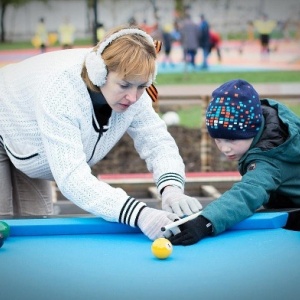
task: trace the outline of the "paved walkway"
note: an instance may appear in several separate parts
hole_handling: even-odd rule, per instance
[[[212,52],[209,59],[210,67],[209,71],[218,71],[243,70],[245,71],[262,69],[267,70],[300,70],[300,41],[287,41],[282,40],[271,43],[271,46],[273,50],[270,54],[268,59],[262,59],[260,53],[260,46],[258,41],[248,42],[243,44],[239,41],[224,41],[221,46],[222,50],[222,63],[218,63],[216,53]],[[39,54],[39,49],[27,49],[25,50],[0,50],[0,66],[10,63],[14,63],[32,56]],[[182,61],[182,48],[176,44],[172,49],[171,56],[176,64],[180,65]],[[167,65],[165,69],[161,64],[160,67],[161,72],[173,72],[177,70]],[[199,50],[196,59],[197,63],[200,64],[202,55],[201,50]],[[159,55],[159,62],[162,62],[163,58],[163,48]],[[58,50],[61,48],[49,48],[48,51]]]
[[[262,58],[260,52],[260,46],[258,41],[248,42],[243,44],[238,41],[224,41],[221,48],[222,58],[222,63],[218,62],[216,53],[213,51],[209,58],[209,63],[210,67],[208,72],[218,71],[216,72],[263,70],[300,70],[300,41],[285,41],[281,40],[270,44],[273,49],[268,57],[269,58]],[[171,56],[174,62],[176,62],[176,66],[172,67],[167,64],[164,68],[161,64],[159,70],[161,73],[168,72],[174,72],[183,71],[182,56],[182,50],[180,46],[176,46],[172,49]],[[200,48],[196,57],[197,64],[201,65],[202,53]],[[160,55],[160,61],[163,61],[163,52]]]
[[[260,70],[292,70],[299,71],[299,83],[285,83],[263,84],[254,84],[261,97],[282,95],[285,98],[291,97],[300,99],[300,41],[282,41],[271,42],[271,46],[273,50],[270,54],[268,59],[262,59],[260,52],[260,46],[258,41],[243,43],[237,41],[223,42],[222,47],[222,63],[218,63],[216,54],[213,51],[209,59],[210,67],[208,71],[201,71],[207,73],[208,77],[210,72],[224,72],[235,71],[248,72]],[[204,84],[199,83],[199,85],[159,86],[159,94],[163,97],[169,97],[175,94],[177,97],[184,96],[209,95],[219,84]],[[184,71],[184,67],[182,63],[182,49],[176,46],[172,51],[172,58],[178,65],[174,68],[168,65],[164,67],[160,64],[159,69],[159,73]],[[199,49],[196,62],[201,65],[201,51]],[[160,60],[161,62],[164,56],[161,53]]]
[[[271,46],[273,50],[270,54],[268,59],[262,59],[260,53],[260,46],[258,41],[243,43],[236,41],[224,41],[222,44],[222,63],[218,63],[216,53],[212,53],[209,59],[210,67],[208,71],[197,70],[196,72],[220,72],[237,71],[250,72],[254,70],[292,70],[299,71],[299,83],[254,84],[261,96],[268,95],[290,95],[294,97],[300,95],[300,41],[282,41],[271,42]],[[215,84],[203,85],[200,82],[199,85],[193,85],[169,86],[159,86],[159,93],[163,96],[170,96],[174,95],[181,96],[209,95],[219,85]],[[33,56],[39,54],[39,49],[22,50],[0,51],[0,67],[10,63],[14,63]],[[159,73],[172,72],[184,72],[184,67],[182,60],[182,50],[180,46],[175,46],[172,50],[171,55],[176,65],[175,67],[167,66],[163,67],[162,63],[163,57],[163,49],[158,58],[159,64]],[[201,50],[199,50],[196,60],[199,65],[201,64]],[[57,50],[60,48],[50,48],[49,51]]]
[[[169,99],[175,95],[177,100],[181,96],[183,100],[185,97],[194,98],[202,96],[203,97],[211,95],[212,91],[217,88],[220,84],[208,84],[204,85],[198,84],[200,85],[186,85],[158,86],[158,91],[162,101],[167,98]],[[299,73],[299,83],[272,83],[264,84],[256,83],[255,88],[259,94],[261,98],[276,98],[280,97],[283,99],[298,99],[300,102],[300,71]]]

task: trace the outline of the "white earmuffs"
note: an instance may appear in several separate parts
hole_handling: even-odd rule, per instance
[[[146,38],[150,43],[154,45],[154,41],[150,35],[143,31],[138,29],[132,28],[123,29],[115,33],[110,36],[105,40],[101,42],[96,52],[94,51],[89,52],[86,57],[85,63],[88,75],[93,84],[99,87],[103,86],[105,84],[107,76],[107,69],[103,59],[102,59],[101,55],[104,50],[111,42],[120,37],[125,35],[132,34],[137,34],[142,36]],[[154,80],[155,79],[157,71],[155,69]]]

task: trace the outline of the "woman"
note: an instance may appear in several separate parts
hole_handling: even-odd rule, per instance
[[[0,215],[43,215],[52,213],[52,205],[49,180],[54,180],[64,196],[83,209],[112,222],[120,222],[134,227],[138,226],[151,240],[162,236],[161,227],[170,223],[179,216],[191,214],[202,208],[197,199],[183,195],[184,181],[184,166],[176,145],[173,139],[167,131],[164,123],[153,110],[151,100],[146,90],[154,82],[156,71],[156,53],[153,39],[143,31],[136,28],[127,28],[121,27],[112,31],[93,49],[74,49],[58,51],[36,56],[19,63],[2,68],[0,74],[0,183]],[[144,159],[162,195],[162,206],[165,211],[148,208],[146,204],[128,196],[124,190],[113,187],[99,180],[91,174],[91,167],[103,159],[112,148],[126,132],[133,138],[135,146],[141,158]],[[166,231],[163,236],[170,236],[172,231]]]

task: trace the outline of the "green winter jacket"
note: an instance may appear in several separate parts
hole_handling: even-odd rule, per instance
[[[263,112],[263,125],[260,131],[254,139],[250,148],[239,161],[239,171],[242,176],[241,181],[233,185],[231,189],[225,192],[222,196],[205,207],[202,215],[209,220],[213,225],[213,233],[218,234],[255,213],[256,210],[262,206],[269,208],[277,208],[300,207],[300,118],[293,113],[284,105],[274,100],[268,99],[261,100]]]

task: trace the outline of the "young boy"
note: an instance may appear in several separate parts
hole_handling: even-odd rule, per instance
[[[232,80],[222,85],[212,93],[212,99],[207,109],[206,116],[206,125],[209,133],[222,153],[230,160],[238,161],[238,168],[242,177],[241,181],[235,184],[219,198],[208,205],[204,208],[201,216],[180,226],[181,232],[169,239],[175,245],[191,245],[210,235],[217,235],[253,214],[262,206],[269,209],[300,208],[300,119],[284,105],[273,100],[267,99],[260,100],[258,94],[251,84],[243,80]],[[295,218],[299,227],[300,220],[299,215]]]

